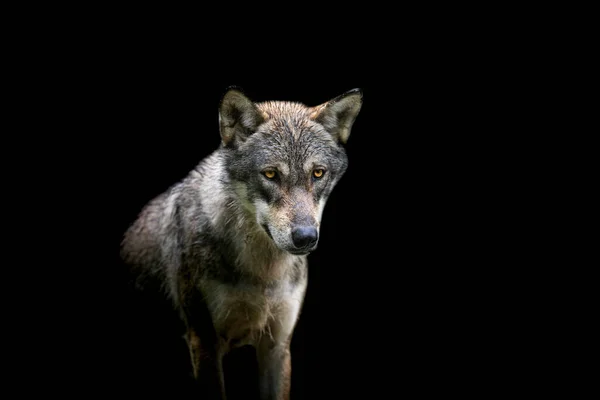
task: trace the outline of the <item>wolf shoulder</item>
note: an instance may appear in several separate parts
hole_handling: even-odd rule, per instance
[[[161,264],[180,257],[181,242],[187,231],[193,229],[192,225],[197,226],[206,225],[210,218],[210,214],[205,209],[221,199],[218,193],[222,191],[222,177],[217,171],[222,170],[223,158],[219,151],[215,151],[203,160],[180,181],[174,184],[165,191],[151,200],[145,205],[125,232],[121,245],[121,255],[128,264],[143,265],[152,265]]]

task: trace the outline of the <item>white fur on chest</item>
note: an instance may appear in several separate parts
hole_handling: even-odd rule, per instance
[[[277,342],[286,340],[292,332],[301,308],[306,288],[306,278],[294,284],[288,279],[284,278],[266,286],[241,283],[235,285],[222,283],[217,281],[207,281],[202,284],[204,293],[208,296],[207,303],[217,332],[223,340],[236,346],[248,344],[256,345],[258,340],[264,335],[268,335]]]
[[[270,280],[263,284],[253,284],[246,282],[235,284],[223,283],[214,280],[202,282],[201,288],[206,298],[216,331],[226,342],[236,343],[233,346],[241,346],[247,344],[255,345],[262,336],[268,335],[277,342],[286,340],[293,330],[302,306],[307,283],[306,276],[299,280],[293,281],[293,256],[289,256],[278,264],[269,266],[273,269]]]

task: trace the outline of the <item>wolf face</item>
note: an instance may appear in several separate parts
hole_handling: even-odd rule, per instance
[[[344,147],[362,103],[362,96],[360,90],[353,90],[315,107],[309,107],[299,103],[276,101],[253,103],[239,89],[231,89],[223,97],[219,111],[220,130],[223,148],[227,151],[227,165],[229,177],[235,182],[236,194],[242,201],[248,212],[255,216],[256,222],[274,242],[277,247],[293,254],[306,254],[316,249],[318,242],[320,225],[323,209],[329,195],[346,170],[348,162]]]

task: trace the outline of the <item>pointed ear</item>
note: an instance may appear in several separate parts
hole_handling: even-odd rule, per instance
[[[312,111],[311,118],[322,125],[337,141],[343,144],[347,142],[353,124],[359,112],[362,105],[362,93],[361,89],[352,89],[329,101],[318,106],[312,107]]]
[[[265,116],[261,113],[253,102],[247,98],[240,88],[234,87],[230,87],[222,98],[219,107],[219,125],[221,138],[224,145],[231,145],[237,140],[243,140],[256,131],[257,127],[265,120]]]

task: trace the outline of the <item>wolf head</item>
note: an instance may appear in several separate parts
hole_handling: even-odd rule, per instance
[[[321,216],[328,196],[346,170],[348,162],[344,146],[348,139],[354,122],[362,106],[362,93],[360,89],[353,89],[317,106],[307,106],[301,103],[282,101],[252,102],[239,88],[232,88],[225,93],[219,106],[219,118],[221,146],[225,153],[228,172],[236,188],[235,194],[279,248],[293,254],[307,254],[317,248]]]

